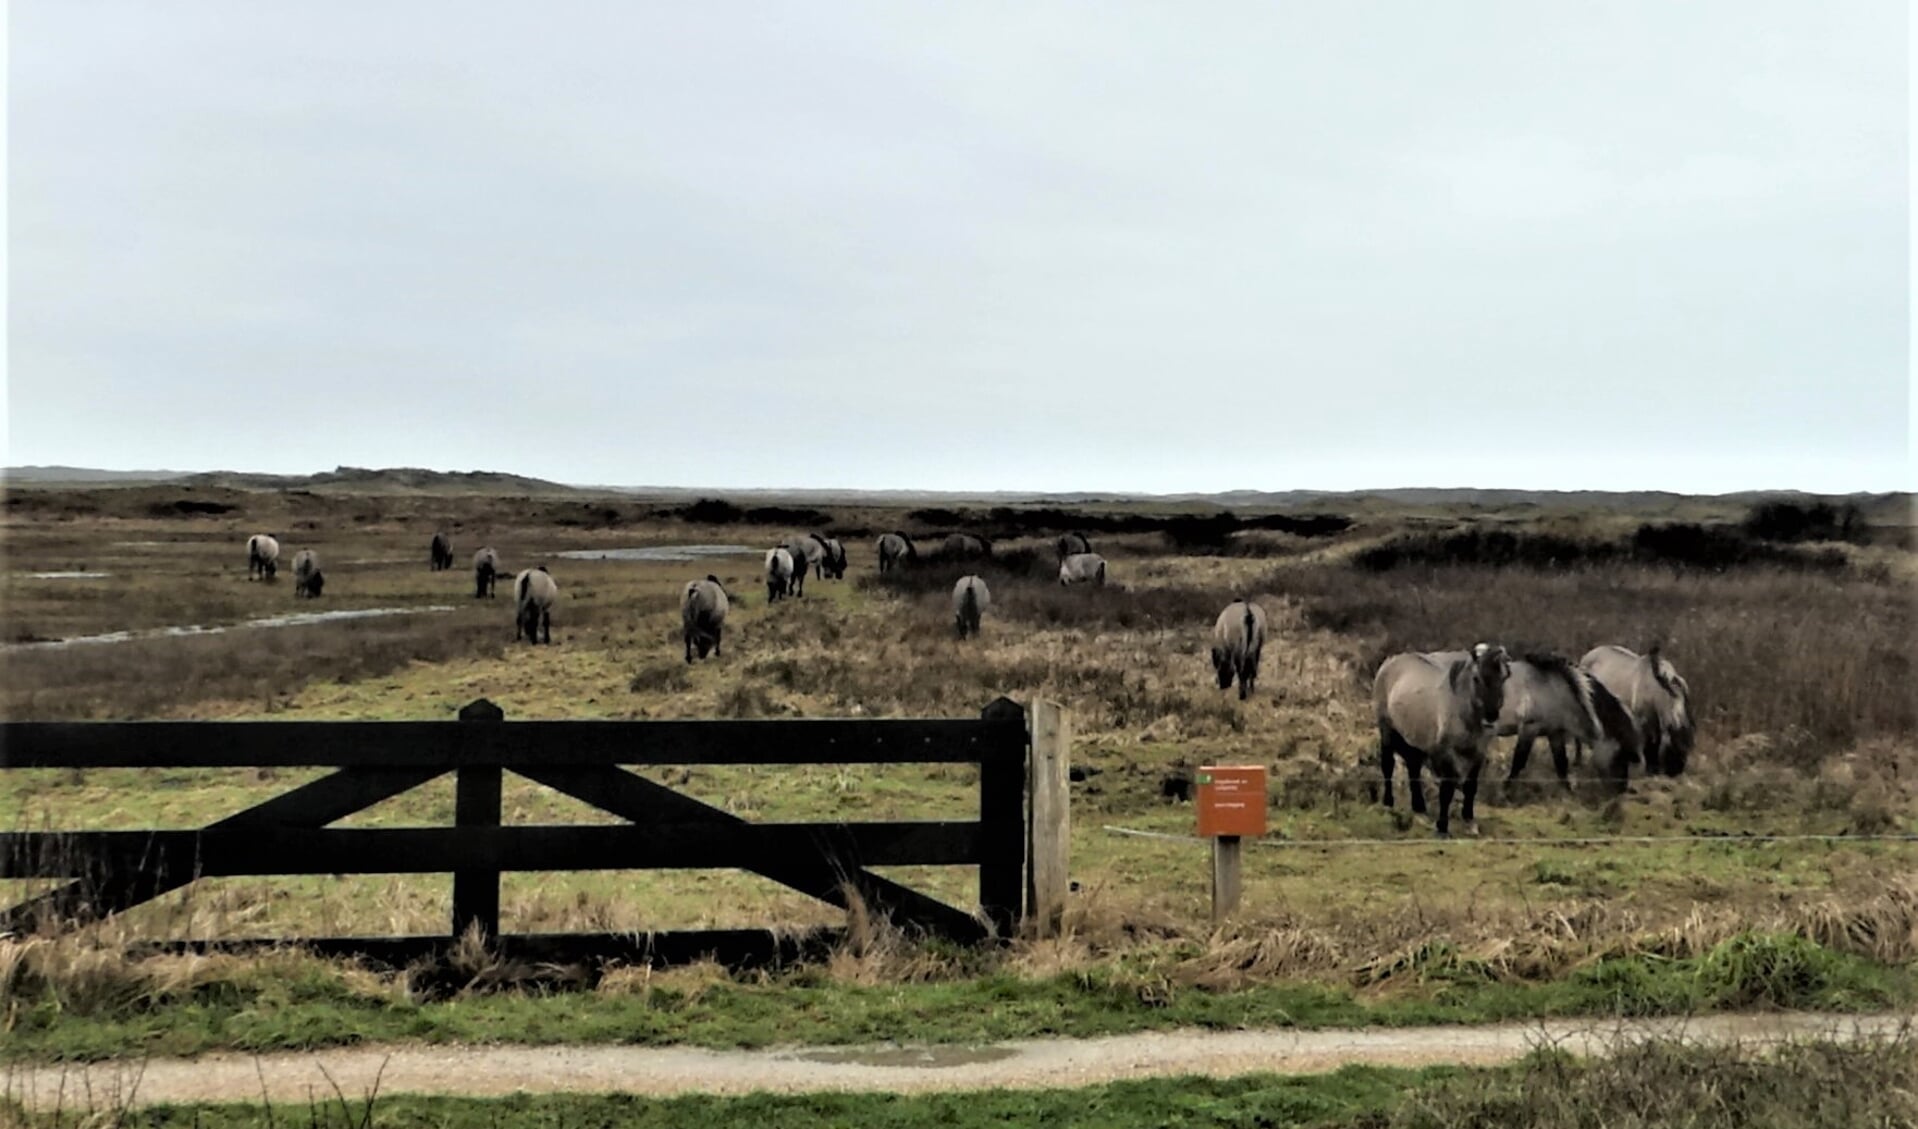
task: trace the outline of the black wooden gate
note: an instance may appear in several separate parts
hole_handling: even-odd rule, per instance
[[[974,720],[508,721],[485,699],[462,709],[460,722],[169,722],[0,723],[0,768],[121,768],[330,767],[337,771],[199,829],[126,831],[50,830],[0,832],[0,878],[68,878],[63,886],[0,912],[0,932],[44,931],[111,915],[206,877],[248,875],[452,873],[453,911],[448,934],[410,937],[258,938],[168,942],[174,948],[225,948],[288,943],[397,963],[435,952],[475,926],[507,953],[551,960],[598,956],[667,964],[709,955],[730,963],[777,959],[832,940],[835,931],[711,930],[641,934],[499,934],[499,884],[502,871],[738,867],[844,909],[851,895],[907,928],[967,941],[1010,934],[1021,918],[1025,857],[1026,724],[1021,706],[1001,698]],[[951,821],[752,823],[638,775],[622,766],[858,764],[971,763],[980,767],[978,817]],[[450,827],[339,829],[327,825],[450,772],[456,773],[455,823]],[[617,825],[500,826],[504,771],[513,772],[628,821]],[[870,872],[870,867],[896,865],[977,866],[979,911],[976,915]]]

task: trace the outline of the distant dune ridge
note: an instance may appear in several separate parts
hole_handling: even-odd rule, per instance
[[[1913,494],[1902,492],[1819,495],[1793,490],[1755,490],[1704,496],[1661,491],[1561,491],[1428,487],[1346,491],[1242,489],[1215,493],[1038,492],[801,488],[718,489],[693,487],[568,484],[503,472],[344,467],[309,475],[280,475],[248,472],[120,471],[56,465],[8,467],[0,471],[0,483],[9,486],[172,485],[250,490],[307,490],[342,493],[500,493],[517,495],[615,493],[665,500],[718,497],[861,505],[893,505],[950,502],[1063,505],[1140,502],[1196,504],[1238,509],[1283,509],[1334,502],[1358,508],[1369,502],[1411,506],[1550,507],[1560,509],[1602,509],[1636,513],[1659,510],[1687,499],[1706,497],[1728,503],[1828,498],[1853,502],[1873,524],[1907,525],[1916,523]]]

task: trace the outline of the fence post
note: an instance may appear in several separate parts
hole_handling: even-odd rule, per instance
[[[496,870],[458,870],[453,875],[452,935],[457,940],[476,922],[488,940],[499,936],[500,873]],[[502,769],[500,765],[461,765],[456,770],[456,800],[455,823],[457,827],[498,827],[501,815]],[[504,721],[503,709],[482,697],[462,708],[458,716],[461,723]]]
[[[1029,706],[1028,719],[1030,739],[1029,765],[1028,918],[1039,936],[1050,936],[1061,930],[1069,886],[1069,783],[1071,731],[1069,714],[1057,703],[1035,698]]]
[[[1221,835],[1213,838],[1212,885],[1212,920],[1215,925],[1222,924],[1229,915],[1236,911],[1240,903],[1242,887],[1242,838],[1236,835]]]
[[[1027,776],[1025,757],[988,750],[980,761],[980,818],[982,843],[979,870],[979,903],[998,937],[1010,937],[1020,920],[1025,886],[1026,833],[1024,796]],[[983,720],[1007,722],[1024,721],[1025,709],[1008,698],[999,698],[982,711]],[[1023,740],[1019,752],[1025,753]]]

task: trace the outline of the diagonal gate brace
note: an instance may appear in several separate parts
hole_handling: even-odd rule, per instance
[[[975,940],[985,936],[985,927],[973,916],[912,889],[863,869],[831,849],[831,827],[821,826],[820,852],[782,857],[769,856],[746,867],[750,871],[842,909],[848,907],[844,886],[851,885],[868,906],[900,923],[914,925],[961,940]],[[616,766],[512,766],[512,771],[631,822],[702,822],[747,827],[747,821]]]
[[[319,828],[426,783],[447,770],[435,768],[348,767],[335,772],[208,825],[207,830],[237,830],[273,826]],[[110,871],[96,880],[82,878],[0,912],[0,932],[32,933],[55,923],[105,918],[189,884],[197,877],[194,868],[165,864],[156,859],[152,865]]]

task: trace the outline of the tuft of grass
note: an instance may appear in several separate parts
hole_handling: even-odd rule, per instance
[[[1584,1060],[1544,1050],[1513,1069],[1458,1073],[1420,1089],[1393,1110],[1360,1114],[1350,1124],[1386,1129],[1450,1129],[1467,1126],[1526,1126],[1535,1129],[1641,1129],[1678,1125],[1701,1129],[1842,1129],[1918,1124],[1918,1057],[1908,1037],[1859,1043],[1805,1042],[1773,1048],[1700,1046],[1665,1040],[1615,1047],[1608,1055]]]

